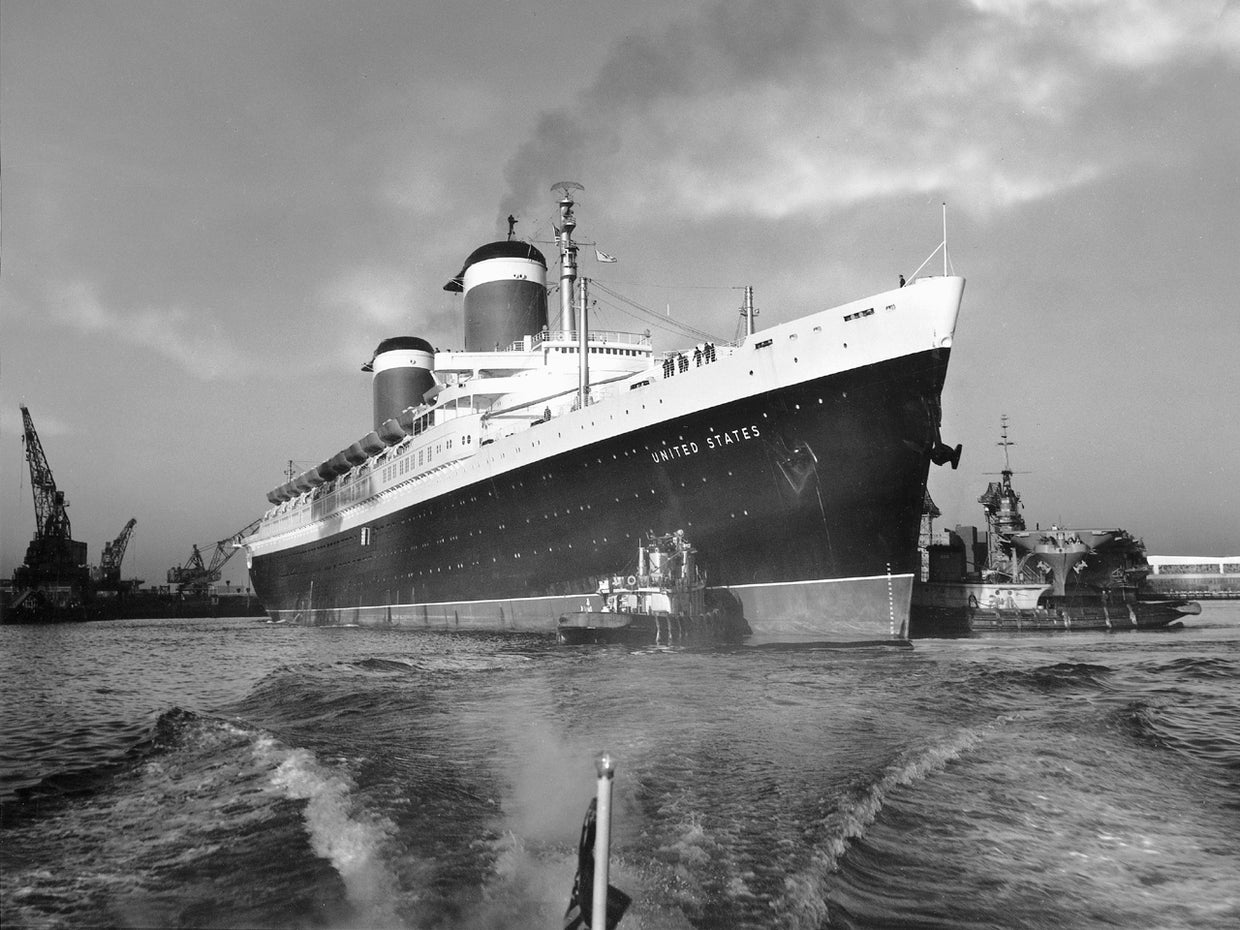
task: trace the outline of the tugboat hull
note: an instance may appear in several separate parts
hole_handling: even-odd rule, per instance
[[[623,613],[604,611],[583,610],[561,616],[557,623],[557,639],[563,645],[605,644],[685,644],[709,642],[723,642],[739,640],[750,631],[742,618],[732,620],[721,615],[701,617]]]

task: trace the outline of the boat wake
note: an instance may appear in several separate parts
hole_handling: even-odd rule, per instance
[[[146,737],[133,746],[123,762],[48,777],[6,806],[6,850],[3,863],[11,904],[23,925],[41,925],[52,919],[74,921],[74,914],[107,915],[113,925],[261,925],[280,904],[294,922],[324,917],[373,926],[399,926],[393,907],[397,882],[387,860],[393,826],[386,818],[369,813],[359,799],[345,762],[322,762],[308,749],[286,746],[271,734],[236,721],[175,708],[161,715]],[[233,874],[242,869],[267,887],[265,901],[225,900],[212,877]],[[61,869],[55,872],[27,868],[21,849],[34,842],[60,846]],[[320,890],[311,898],[304,893],[307,880]]]
[[[809,828],[817,834],[809,861],[786,876],[783,896],[771,902],[772,909],[780,916],[780,926],[792,928],[818,928],[827,925],[832,917],[829,901],[839,881],[835,878],[842,860],[880,814],[890,794],[898,788],[913,786],[926,780],[969,751],[983,739],[987,728],[963,728],[946,739],[899,755],[876,777],[847,790],[820,821]]]

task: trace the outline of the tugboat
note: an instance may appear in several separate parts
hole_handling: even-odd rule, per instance
[[[1020,510],[1020,494],[1012,487],[1007,418],[1003,417],[1001,446],[1005,449],[1000,482],[992,482],[978,500],[986,514],[987,530],[982,541],[974,527],[958,526],[947,545],[927,545],[927,579],[914,584],[910,617],[912,637],[964,634],[989,631],[1162,629],[1185,615],[1200,614],[1200,605],[1188,600],[1153,599],[1141,586],[1150,569],[1142,542],[1123,529],[1027,528]]]
[[[751,632],[738,602],[726,591],[707,588],[706,582],[696,563],[696,551],[680,529],[674,533],[661,536],[652,533],[638,548],[637,566],[629,575],[610,575],[599,582],[598,595],[604,600],[601,609],[592,609],[588,602],[578,611],[560,616],[557,623],[557,640],[568,645],[608,643],[643,644],[683,644],[695,642],[736,640]]]

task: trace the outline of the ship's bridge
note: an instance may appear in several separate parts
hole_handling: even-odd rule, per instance
[[[498,351],[440,351],[436,357],[436,378],[442,388],[435,399],[436,420],[440,422],[480,413],[495,421],[487,432],[496,437],[575,408],[579,381],[580,345],[577,331],[545,331],[521,339]],[[606,391],[604,385],[624,380],[652,368],[653,350],[649,334],[594,330],[587,333],[589,382],[595,398]]]
[[[549,368],[578,368],[580,350],[578,333],[574,331],[544,331],[514,342],[506,348],[494,351],[440,351],[436,356],[436,373],[444,384],[460,385],[473,378],[505,378],[536,373]],[[595,379],[595,367],[612,374],[637,372],[649,367],[654,354],[650,335],[611,331],[590,330],[587,339],[592,383]]]

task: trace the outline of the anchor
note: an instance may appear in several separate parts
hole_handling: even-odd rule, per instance
[[[931,447],[930,454],[931,461],[940,466],[950,463],[952,469],[957,470],[962,451],[962,444],[957,444],[952,448],[937,439]]]

